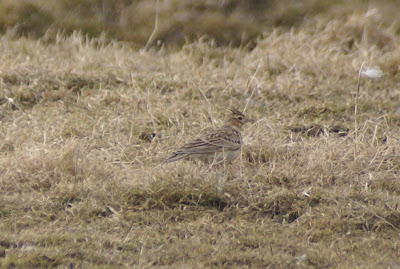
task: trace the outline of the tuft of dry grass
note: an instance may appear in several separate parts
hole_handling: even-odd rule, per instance
[[[2,267],[70,267],[133,267],[144,268],[156,266],[179,268],[215,267],[294,268],[386,268],[399,266],[400,193],[399,174],[399,75],[395,67],[400,66],[398,34],[376,23],[380,14],[358,13],[351,17],[331,19],[316,18],[291,31],[277,29],[266,33],[252,50],[222,47],[205,38],[186,45],[176,52],[160,51],[139,52],[120,42],[102,43],[100,38],[90,38],[78,32],[68,35],[57,34],[55,43],[5,36],[0,39],[0,138],[0,230],[0,262]],[[168,154],[189,139],[220,123],[227,106],[243,108],[248,104],[247,114],[258,121],[244,131],[245,146],[240,158],[231,166],[211,169],[188,162],[160,165]],[[379,80],[361,79],[357,116],[354,111],[357,94],[358,69],[363,61],[368,66],[378,66],[386,75]]]

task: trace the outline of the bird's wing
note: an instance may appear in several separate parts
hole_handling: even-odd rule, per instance
[[[236,131],[229,128],[223,128],[218,131],[197,139],[191,142],[186,144],[178,150],[174,152],[172,156],[166,160],[169,162],[173,162],[187,157],[191,155],[202,155],[213,154],[218,152],[227,151],[235,151],[240,149],[242,143],[242,139],[240,133]]]
[[[222,151],[223,146],[219,146],[208,142],[201,138],[199,138],[190,143],[185,144],[183,147],[173,153],[172,156],[167,159],[166,162],[172,162],[180,160],[192,155],[201,155],[214,154],[215,152]]]
[[[239,133],[232,131],[226,132],[228,131],[224,131],[212,134],[211,134],[203,138],[204,141],[209,144],[218,146],[226,148],[235,148],[240,147],[242,142],[241,138],[240,133]]]
[[[201,138],[199,138],[194,141],[183,146],[179,151],[183,151],[187,153],[207,153],[211,152],[222,151],[223,149],[228,150],[236,150],[240,148],[242,141],[239,132],[232,132],[222,131],[210,134]]]

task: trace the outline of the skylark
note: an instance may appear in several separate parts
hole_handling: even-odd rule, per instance
[[[252,121],[252,120],[246,118],[246,116],[237,109],[229,109],[229,114],[226,119],[225,123],[222,127],[203,137],[197,139],[187,144],[172,154],[166,161],[168,163],[174,162],[182,159],[199,160],[209,164],[216,164],[227,161],[230,162],[239,156],[243,142],[241,134],[242,128],[245,124]]]

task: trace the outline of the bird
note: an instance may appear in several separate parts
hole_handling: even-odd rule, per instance
[[[178,161],[183,159],[195,161],[198,160],[208,164],[219,164],[225,162],[231,162],[239,156],[243,142],[241,133],[244,125],[249,122],[253,121],[245,116],[242,112],[235,108],[229,108],[227,117],[223,126],[216,130],[185,145],[173,153],[165,162],[170,163]]]

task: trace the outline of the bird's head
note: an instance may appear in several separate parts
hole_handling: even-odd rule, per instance
[[[241,130],[244,125],[249,122],[253,122],[254,121],[248,118],[241,112],[237,109],[233,108],[230,108],[227,116],[226,123],[231,125],[232,127],[236,129]]]

